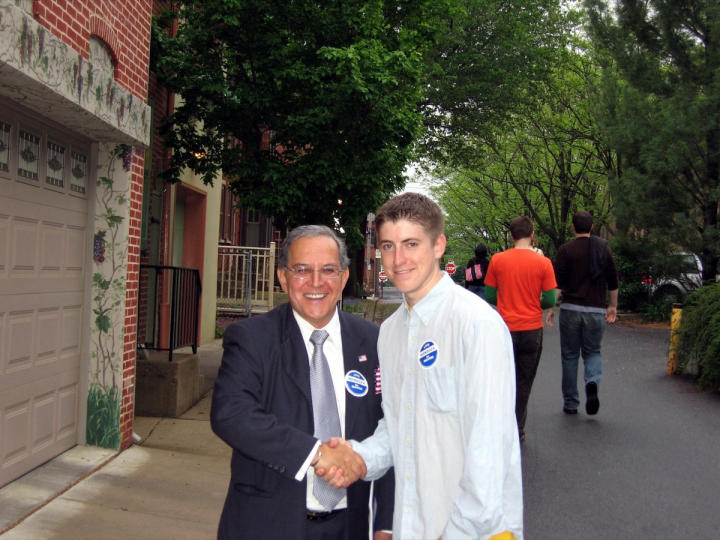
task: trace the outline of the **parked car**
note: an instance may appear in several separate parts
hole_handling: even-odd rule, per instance
[[[669,255],[666,267],[673,270],[656,274],[651,273],[642,277],[642,283],[647,287],[649,295],[655,302],[682,302],[689,293],[701,287],[703,283],[702,278],[703,265],[700,257],[693,253],[682,252]]]

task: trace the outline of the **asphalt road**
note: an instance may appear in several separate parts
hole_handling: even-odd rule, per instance
[[[545,328],[543,353],[530,400],[523,457],[526,539],[720,539],[720,394],[698,392],[693,381],[665,374],[669,334],[667,329],[637,328],[609,325],[603,344],[603,380],[599,387],[600,409],[596,416],[587,416],[584,411],[584,386],[580,375],[581,405],[579,414],[570,417],[562,412],[560,351],[558,328]]]

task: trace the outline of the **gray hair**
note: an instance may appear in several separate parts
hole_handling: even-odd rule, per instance
[[[324,225],[303,225],[295,228],[290,231],[283,242],[278,263],[278,268],[285,268],[289,260],[289,254],[292,244],[300,238],[309,237],[326,236],[331,238],[337,243],[340,265],[343,270],[349,267],[350,260],[347,254],[347,249],[344,240],[337,235],[333,230]]]

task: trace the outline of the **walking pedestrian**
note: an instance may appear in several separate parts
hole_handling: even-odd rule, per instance
[[[532,221],[527,216],[518,216],[511,221],[509,227],[514,247],[503,252],[497,253],[491,258],[485,281],[485,293],[487,301],[498,306],[498,310],[508,327],[512,336],[516,383],[516,400],[515,411],[520,440],[524,441],[528,402],[542,352],[543,336],[543,309],[552,308],[556,302],[556,284],[552,261],[534,249],[534,230]],[[551,325],[553,319],[548,319]]]
[[[484,282],[489,262],[487,255],[487,250],[486,246],[482,244],[478,244],[475,248],[474,252],[475,256],[467,261],[465,273],[465,287],[484,299]]]
[[[602,363],[601,346],[606,324],[615,322],[617,315],[618,289],[618,276],[616,266],[606,241],[590,234],[593,228],[593,217],[588,211],[577,211],[571,221],[576,238],[559,248],[555,261],[555,272],[561,296],[559,323],[561,345],[563,410],[566,414],[576,414],[580,403],[577,385],[578,362],[581,353],[584,361],[584,378],[586,394],[586,412],[590,415],[597,414],[600,405],[598,393],[602,375]]]

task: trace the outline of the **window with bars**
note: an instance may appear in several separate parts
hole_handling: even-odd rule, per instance
[[[31,185],[85,198],[91,177],[89,143],[64,130],[59,126],[55,126],[29,114],[25,114],[0,98],[0,177],[19,181],[27,185]]]
[[[0,171],[5,172],[9,172],[10,164],[11,136],[11,124],[1,121],[0,122]]]
[[[86,192],[87,182],[87,155],[74,151],[71,154],[70,187],[73,192],[84,194]]]
[[[32,180],[39,180],[40,151],[40,136],[25,130],[20,130],[19,135],[18,164],[18,176]]]
[[[46,183],[53,186],[62,188],[64,185],[65,163],[65,146],[49,141],[47,145],[47,158]]]

